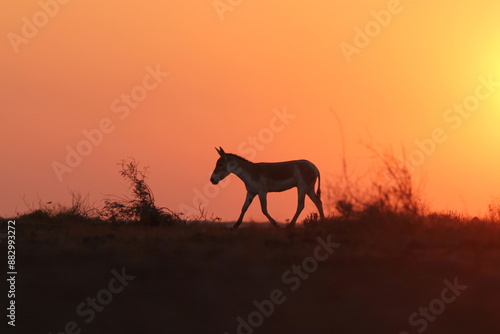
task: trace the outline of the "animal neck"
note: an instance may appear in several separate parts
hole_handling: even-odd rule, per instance
[[[233,157],[230,162],[233,166],[232,167],[231,173],[235,174],[237,176],[245,183],[249,182],[250,180],[250,170],[254,164],[254,163],[251,162],[242,158],[237,157]]]

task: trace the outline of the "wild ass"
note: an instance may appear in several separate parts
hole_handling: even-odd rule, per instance
[[[231,173],[239,177],[244,183],[247,190],[246,198],[239,217],[233,228],[237,228],[242,222],[245,213],[256,195],[258,194],[261,205],[262,212],[269,220],[273,226],[278,227],[277,223],[269,214],[267,210],[267,199],[266,197],[268,192],[281,192],[297,186],[298,192],[298,206],[295,214],[288,226],[294,226],[296,221],[304,207],[305,195],[309,196],[316,206],[322,219],[324,218],[324,214],[320,197],[320,173],[316,166],[307,160],[298,160],[274,163],[255,163],[251,162],[246,159],[234,154],[227,153],[220,147],[217,151],[220,155],[210,180],[212,184],[217,184]],[[318,184],[317,192],[315,194],[314,187],[317,178]]]

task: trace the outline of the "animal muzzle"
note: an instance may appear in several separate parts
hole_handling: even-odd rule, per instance
[[[210,179],[210,182],[215,185],[217,185],[219,183],[219,179],[218,177],[214,177],[214,175],[212,175]]]

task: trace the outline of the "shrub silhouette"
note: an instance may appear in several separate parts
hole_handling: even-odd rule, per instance
[[[96,221],[97,211],[89,201],[88,195],[84,197],[78,192],[70,191],[71,199],[72,197],[71,205],[67,206],[59,204],[53,204],[50,202],[43,203],[39,199],[38,208],[35,209],[33,205],[25,202],[28,208],[27,212],[17,215],[21,219],[39,222],[64,222],[68,221],[73,222],[89,222]]]
[[[364,174],[355,178],[348,167],[345,150],[345,144],[342,131],[340,131],[342,148],[341,163],[342,167],[341,174],[336,182],[326,188],[327,206],[343,218],[349,219],[359,217],[371,217],[396,214],[411,217],[417,217],[424,214],[424,207],[419,192],[415,189],[413,176],[406,161],[398,159],[391,147],[385,149],[369,144],[363,145],[371,153],[373,159],[376,164]],[[339,129],[343,129],[339,120]],[[404,157],[404,148],[402,153]]]
[[[138,222],[150,225],[156,225],[162,223],[169,225],[182,222],[178,215],[166,208],[156,206],[154,196],[152,190],[146,181],[148,177],[147,166],[139,170],[139,163],[133,159],[127,160],[122,160],[120,164],[121,168],[120,174],[125,180],[130,182],[133,194],[133,198],[113,196],[104,199],[104,206],[100,213],[102,219],[112,222]]]

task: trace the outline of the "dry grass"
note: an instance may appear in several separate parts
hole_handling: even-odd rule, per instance
[[[276,307],[276,311],[255,333],[290,332],[328,333],[333,329],[339,333],[416,331],[408,323],[409,315],[439,296],[444,279],[452,280],[456,277],[470,288],[434,322],[430,324],[427,333],[488,333],[500,330],[494,314],[500,293],[497,282],[500,277],[500,224],[441,214],[435,214],[408,220],[408,216],[376,212],[377,216],[343,217],[319,221],[311,217],[303,224],[293,229],[274,229],[265,224],[249,224],[244,228],[233,230],[223,223],[202,223],[179,225],[110,224],[106,222],[53,221],[34,217],[18,217],[18,233],[19,293],[17,300],[23,311],[20,328],[27,332],[47,332],[61,330],[68,320],[77,320],[86,333],[126,333],[163,331],[177,333],[236,333],[236,317],[248,315],[254,309],[252,301],[266,299],[274,288],[286,291],[287,302]],[[77,305],[106,286],[110,270],[123,267],[137,278],[90,324],[86,325],[74,311]],[[320,237],[326,239],[328,235],[341,246],[293,293],[282,280],[283,273],[312,255]]]

